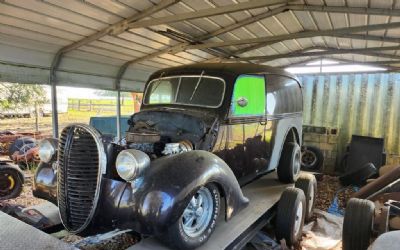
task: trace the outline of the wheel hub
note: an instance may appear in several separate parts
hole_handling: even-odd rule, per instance
[[[317,160],[317,158],[314,152],[307,150],[305,150],[302,154],[302,159],[301,157],[303,165],[307,166],[311,166],[315,164]]]
[[[15,186],[15,181],[13,177],[7,173],[5,173],[0,175],[0,192],[1,196],[5,196],[11,193],[13,190]]]
[[[296,214],[294,226],[294,235],[297,235],[299,233],[301,225],[303,213],[303,206],[301,202],[300,202],[297,209]]]
[[[196,237],[202,234],[207,228],[211,220],[214,207],[212,196],[211,192],[207,188],[201,187],[197,192],[192,198],[184,211],[181,222],[183,230],[188,237]]]

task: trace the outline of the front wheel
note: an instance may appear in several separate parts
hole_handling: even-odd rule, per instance
[[[202,187],[193,195],[178,221],[171,225],[165,233],[158,237],[173,249],[193,249],[199,247],[207,241],[215,228],[220,208],[220,194],[217,186],[213,184],[208,184]]]

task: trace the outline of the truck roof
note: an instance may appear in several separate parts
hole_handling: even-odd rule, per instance
[[[175,75],[183,73],[195,73],[200,74],[204,70],[207,75],[207,71],[215,73],[215,72],[219,72],[221,74],[228,74],[233,75],[262,73],[266,73],[284,75],[296,79],[295,76],[282,69],[268,66],[264,65],[247,63],[195,63],[197,64],[192,64],[174,67],[163,69],[158,70],[151,75],[150,79],[157,78],[161,76]]]

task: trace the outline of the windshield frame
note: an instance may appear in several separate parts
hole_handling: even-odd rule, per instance
[[[198,107],[213,108],[217,108],[221,107],[225,99],[226,89],[226,83],[224,79],[220,77],[206,75],[202,75],[198,74],[200,75],[178,75],[162,77],[152,79],[146,86],[145,91],[144,89],[143,104],[146,105],[176,105],[191,106]],[[223,90],[222,95],[220,101],[217,105],[212,105],[214,106],[208,105],[192,104],[175,102],[177,98],[178,92],[180,88],[182,80],[182,78],[197,78],[202,79],[207,78],[212,79],[216,79],[221,81],[223,85]],[[175,98],[174,102],[171,103],[153,103],[153,104],[146,102],[147,93],[151,85],[154,82],[160,81],[166,79],[170,79],[172,78],[179,78],[179,82],[177,88],[177,93],[175,94]]]

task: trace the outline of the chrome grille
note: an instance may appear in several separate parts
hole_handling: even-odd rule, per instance
[[[67,229],[74,232],[80,232],[86,229],[92,218],[96,208],[100,184],[100,160],[101,148],[99,148],[98,138],[94,129],[86,125],[74,125],[66,127],[62,132],[59,142],[59,151],[58,160],[59,164],[58,173],[58,203],[62,222]]]

